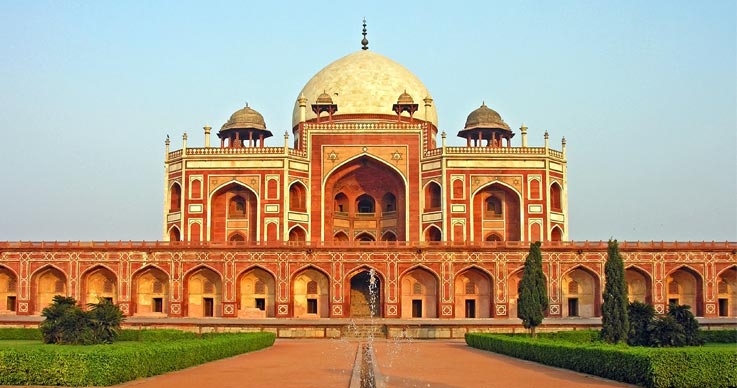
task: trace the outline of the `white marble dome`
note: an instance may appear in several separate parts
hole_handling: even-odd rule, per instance
[[[393,115],[392,105],[396,103],[400,95],[406,91],[420,107],[414,116],[418,119],[425,119],[424,99],[431,96],[424,84],[412,73],[400,64],[384,56],[368,50],[361,50],[340,58],[323,68],[308,81],[298,96],[304,95],[307,99],[306,120],[317,117],[310,107],[322,93],[327,93],[339,109],[333,117],[348,114],[382,114]],[[433,102],[427,112],[427,119],[437,127],[437,113]],[[299,105],[296,101],[293,112],[293,127],[299,124]]]

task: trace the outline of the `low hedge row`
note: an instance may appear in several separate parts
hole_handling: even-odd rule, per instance
[[[729,330],[700,330],[700,336],[704,339],[706,343],[737,343],[737,330],[733,329]]]
[[[574,330],[572,331],[564,331],[545,333],[539,333],[538,337],[547,339],[565,341],[575,343],[588,344],[594,342],[600,341],[600,330]]]
[[[37,328],[0,328],[0,340],[35,340],[42,341],[42,336],[41,331]]]
[[[466,343],[473,347],[557,367],[573,370],[623,382],[652,388],[723,387],[737,387],[737,349],[728,348],[688,347],[684,348],[660,348],[628,347],[624,345],[610,345],[599,343],[586,345],[540,338],[533,340],[528,337],[487,334],[466,334]]]
[[[273,345],[275,338],[273,333],[211,334],[198,338],[157,341],[131,342],[121,342],[111,345],[74,346],[46,345],[27,349],[9,348],[0,348],[0,385],[49,385],[72,386],[108,386],[144,377],[152,376],[264,348]]]

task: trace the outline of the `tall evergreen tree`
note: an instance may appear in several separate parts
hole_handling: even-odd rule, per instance
[[[628,300],[627,289],[624,274],[624,265],[618,249],[618,244],[616,240],[610,240],[608,244],[608,255],[605,267],[605,287],[603,295],[601,338],[605,341],[611,343],[626,342],[629,331],[628,308]]]
[[[544,316],[544,312],[548,307],[548,298],[545,277],[542,268],[542,257],[540,248],[541,244],[539,241],[530,245],[530,250],[524,265],[523,275],[518,287],[518,316],[522,321],[525,328],[529,329],[533,339],[536,335],[535,328],[542,323]]]

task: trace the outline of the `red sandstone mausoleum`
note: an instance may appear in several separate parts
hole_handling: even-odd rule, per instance
[[[598,317],[601,313],[606,242],[569,242],[565,137],[554,150],[545,131],[542,147],[529,146],[527,129],[523,124],[517,133],[489,106],[472,107],[465,123],[451,123],[451,128],[439,129],[435,104],[426,86],[405,67],[369,49],[364,37],[364,48],[329,64],[311,78],[296,95],[291,132],[274,141],[263,116],[249,106],[237,110],[221,127],[212,146],[210,126],[204,127],[204,147],[191,147],[184,133],[181,149],[173,150],[167,137],[164,167],[163,242],[0,242],[0,315],[38,315],[56,294],[70,295],[85,303],[108,297],[131,317],[335,318],[356,317],[468,319],[516,317],[517,286],[530,242],[541,241],[550,299],[549,317]],[[625,261],[629,298],[653,304],[663,314],[669,302],[691,305],[695,315],[703,317],[737,317],[737,243],[625,242],[619,244]],[[375,272],[379,299],[373,312],[368,304],[369,272]],[[464,139],[465,146],[446,146],[446,137],[454,133]]]

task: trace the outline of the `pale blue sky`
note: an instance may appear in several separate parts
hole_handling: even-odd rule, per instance
[[[21,2],[0,0],[0,128],[4,145],[0,155],[0,240],[150,240],[161,239],[164,139],[170,133],[175,150],[181,147],[181,133],[188,131],[191,146],[203,145],[202,125],[210,124],[217,129],[246,102],[262,113],[275,136],[266,145],[282,145],[281,134],[290,129],[292,105],[303,85],[323,66],[360,48],[361,17],[367,17],[370,48],[408,67],[427,85],[437,105],[441,130],[448,132],[451,146],[463,144],[456,136],[468,114],[484,100],[514,128],[527,124],[531,146],[542,146],[544,130],[550,131],[552,145],[559,150],[562,135],[568,139],[570,238],[577,240],[737,240],[737,8],[735,1],[695,1],[417,2],[311,2],[289,3],[253,2]]]

